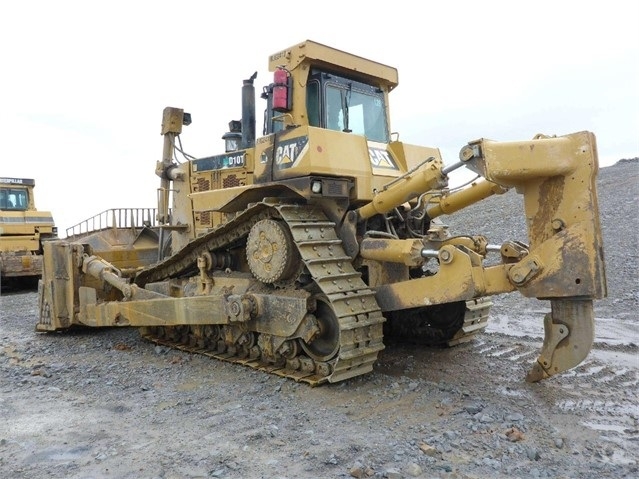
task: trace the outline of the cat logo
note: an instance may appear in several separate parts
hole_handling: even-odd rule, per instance
[[[291,163],[293,163],[298,153],[296,144],[292,144],[290,145],[281,145],[277,147],[276,154],[276,164],[281,165],[285,165]]]
[[[308,141],[308,137],[302,137],[282,142],[278,144],[275,150],[275,163],[279,169],[285,169],[291,167],[301,155],[302,152],[307,145]]]
[[[391,156],[387,150],[381,148],[377,148],[369,147],[369,154],[371,165],[375,168],[381,168],[398,170],[398,168]]]

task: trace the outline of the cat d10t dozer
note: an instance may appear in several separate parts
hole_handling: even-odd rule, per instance
[[[502,142],[480,139],[462,146],[459,161],[445,167],[438,149],[402,143],[390,127],[388,95],[399,83],[396,69],[309,40],[270,56],[269,67],[274,79],[260,93],[265,102],[263,135],[256,137],[254,74],[242,83],[242,119],[230,121],[223,153],[197,159],[186,154],[179,136],[192,117],[179,108],[165,108],[162,121],[163,154],[154,171],[160,178],[157,218],[160,225],[157,259],[130,269],[106,260],[109,254],[81,241],[56,241],[45,245],[45,272],[40,287],[40,316],[36,331],[60,331],[78,325],[97,327],[134,326],[151,341],[249,366],[313,385],[344,380],[371,371],[386,338],[397,337],[432,345],[453,345],[471,338],[486,326],[491,295],[510,292],[550,300],[551,311],[544,320],[545,336],[542,350],[527,379],[534,382],[578,365],[587,355],[594,339],[593,300],[607,295],[596,189],[598,162],[594,135],[585,131],[558,137],[539,135],[528,141]],[[529,242],[510,240],[495,246],[483,235],[454,236],[439,218],[512,188],[523,195]],[[449,188],[449,173],[464,166],[478,173],[478,179],[461,188]]]

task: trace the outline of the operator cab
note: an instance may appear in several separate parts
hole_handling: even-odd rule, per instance
[[[306,88],[306,107],[309,126],[365,136],[371,142],[389,143],[389,130],[387,122],[386,102],[384,92],[378,87],[328,71],[313,68],[310,72]],[[291,95],[290,78],[285,82],[278,83],[276,74],[276,81],[264,88],[261,97],[267,100],[267,107],[264,113],[264,136],[284,129],[286,113],[291,109],[290,102]],[[278,88],[285,88],[283,101],[278,94]]]

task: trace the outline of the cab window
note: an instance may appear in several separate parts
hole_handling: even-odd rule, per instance
[[[389,142],[388,128],[386,120],[386,109],[384,93],[378,87],[330,73],[314,70],[311,75],[307,89],[307,111],[310,125],[365,136],[368,140],[385,143]]]
[[[320,81],[312,80],[307,83],[307,112],[309,124],[310,126],[321,127],[320,96]]]
[[[28,196],[26,190],[10,188],[0,188],[0,209],[22,211],[27,210],[28,206]]]

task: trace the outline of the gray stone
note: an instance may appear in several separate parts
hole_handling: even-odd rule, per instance
[[[413,477],[417,477],[421,475],[422,473],[422,468],[417,464],[410,462],[404,469],[404,470],[409,476]]]

